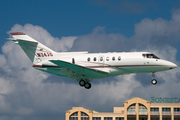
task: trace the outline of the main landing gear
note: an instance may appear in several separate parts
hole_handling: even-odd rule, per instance
[[[158,84],[157,83],[157,79],[156,81],[154,71],[152,74],[153,80],[150,82],[154,85]]]
[[[79,81],[79,85],[82,87],[86,87],[84,88],[89,89],[91,88],[91,85],[88,80],[86,81],[82,79]]]

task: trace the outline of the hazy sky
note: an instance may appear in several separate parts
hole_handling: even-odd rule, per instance
[[[56,51],[78,51],[101,52],[146,51],[153,52],[161,58],[176,63],[179,67],[180,55],[180,2],[176,1],[161,0],[157,1],[149,0],[145,1],[141,0],[94,0],[68,0],[64,1],[36,0],[28,0],[24,1],[20,0],[1,1],[0,8],[0,48],[1,46],[0,58],[0,120],[54,120],[65,119],[65,112],[73,107],[84,107],[91,110],[95,110],[101,112],[112,112],[114,106],[123,106],[123,101],[136,97],[140,97],[147,100],[151,100],[151,97],[180,97],[179,89],[180,85],[180,67],[169,71],[156,73],[157,85],[153,86],[151,83],[152,78],[150,74],[137,74],[125,75],[92,81],[92,88],[89,90],[80,87],[78,83],[71,80],[72,79],[65,78],[39,71],[33,68],[31,62],[19,46],[10,41],[3,39],[10,37],[9,32],[23,32]]]

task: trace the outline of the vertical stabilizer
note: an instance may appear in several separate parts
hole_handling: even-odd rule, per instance
[[[29,58],[33,63],[34,64],[39,62],[43,62],[41,61],[48,59],[54,55],[55,51],[52,50],[39,42],[25,34],[21,32],[18,32],[14,33],[9,33],[12,35],[13,39],[9,39],[15,42],[16,44],[20,45],[20,46],[24,51]]]

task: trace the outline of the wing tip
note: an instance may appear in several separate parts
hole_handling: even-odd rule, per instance
[[[16,32],[14,33],[9,33],[12,35],[26,35],[22,32]]]

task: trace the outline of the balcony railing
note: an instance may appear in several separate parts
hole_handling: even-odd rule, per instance
[[[139,110],[139,115],[148,115],[148,114],[147,110]]]
[[[180,115],[180,111],[174,111],[174,115]]]
[[[150,111],[150,115],[159,115],[159,111]]]
[[[171,115],[171,111],[162,111],[162,115]]]
[[[136,115],[136,111],[134,110],[128,110],[127,113],[127,115]]]

